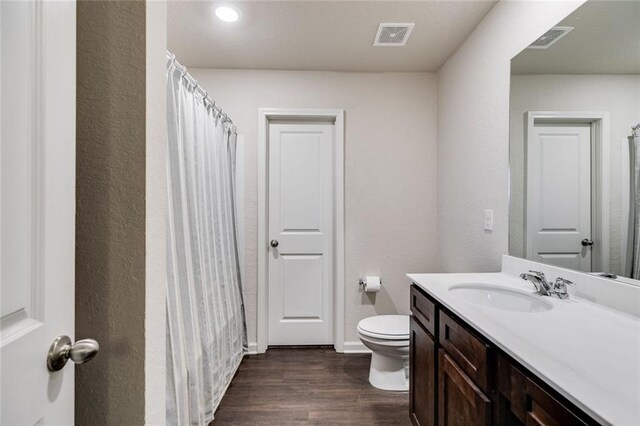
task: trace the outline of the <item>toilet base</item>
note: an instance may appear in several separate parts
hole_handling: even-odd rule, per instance
[[[409,391],[409,356],[389,356],[373,351],[372,356],[369,377],[369,382],[375,387],[383,390],[396,391]]]

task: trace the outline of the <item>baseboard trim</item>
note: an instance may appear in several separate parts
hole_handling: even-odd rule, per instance
[[[350,341],[344,342],[343,349],[343,353],[371,353],[371,351],[359,341]],[[248,342],[248,350],[247,355],[254,355],[258,354],[257,346],[257,342]]]
[[[371,349],[370,351],[362,342],[358,341],[346,341],[348,342],[344,342],[344,353],[371,353]]]

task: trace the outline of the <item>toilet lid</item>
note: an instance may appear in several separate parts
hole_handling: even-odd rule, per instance
[[[401,340],[409,338],[409,315],[378,315],[361,320],[358,325],[358,331],[365,335],[377,338],[393,340]]]

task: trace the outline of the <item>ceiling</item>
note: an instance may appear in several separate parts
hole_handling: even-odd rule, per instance
[[[495,4],[495,0],[455,1],[239,1],[232,2],[241,10],[241,19],[235,23],[225,23],[215,18],[212,1],[196,1],[170,0],[168,8],[168,46],[181,63],[189,67],[209,68],[380,72],[385,71],[436,71],[465,39]],[[377,47],[371,46],[380,22],[415,23],[415,27],[405,47]]]
[[[557,25],[575,27],[572,31],[545,50],[525,49],[512,60],[512,74],[631,74],[640,75],[640,1],[598,1],[590,0]]]

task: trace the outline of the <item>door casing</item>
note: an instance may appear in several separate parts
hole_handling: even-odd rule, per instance
[[[334,278],[334,347],[337,352],[344,352],[344,325],[345,319],[344,304],[345,294],[344,221],[344,111],[339,109],[259,108],[258,113],[258,239],[257,322],[257,340],[255,349],[249,344],[249,352],[265,353],[268,343],[268,234],[268,126],[272,120],[299,120],[303,122],[326,121],[333,122],[335,127],[334,150],[334,225],[333,234],[334,248],[333,252]]]
[[[534,139],[534,128],[536,124],[561,123],[590,123],[591,127],[592,177],[592,238],[599,243],[593,246],[592,257],[592,271],[609,271],[610,242],[609,227],[610,203],[610,120],[608,112],[571,111],[527,111],[525,115],[525,128],[526,142]],[[532,206],[527,205],[526,195],[524,198],[526,215],[525,220],[525,255],[528,259],[533,249],[528,238],[530,231],[526,218],[533,214]]]

